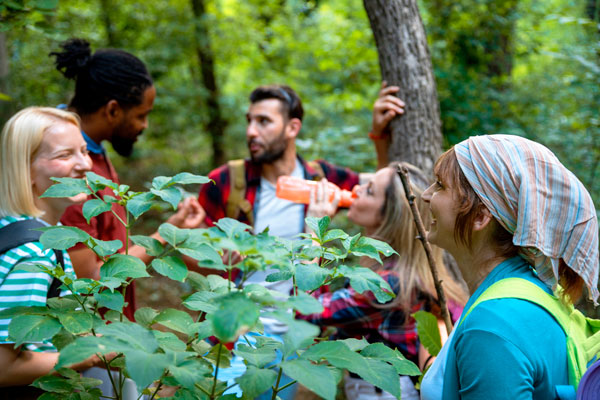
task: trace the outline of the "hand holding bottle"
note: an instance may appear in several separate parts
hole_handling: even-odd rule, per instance
[[[333,185],[324,178],[320,181],[317,184],[311,188],[310,195],[310,200],[307,212],[307,216],[321,218],[325,216],[333,217],[337,211],[338,205],[341,198],[341,191],[337,186]]]

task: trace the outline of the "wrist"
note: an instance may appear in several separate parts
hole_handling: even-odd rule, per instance
[[[373,131],[372,131],[368,133],[368,136],[371,140],[376,141],[385,140],[389,138],[389,135],[384,132],[381,132],[377,133]]]

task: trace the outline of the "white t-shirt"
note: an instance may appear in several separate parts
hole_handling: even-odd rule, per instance
[[[304,232],[304,205],[295,203],[276,197],[276,186],[262,177],[254,206],[255,217],[254,232],[259,233],[269,226],[269,235],[290,239],[296,239],[299,233]],[[266,277],[278,270],[273,269],[264,271],[258,271],[249,276],[243,285],[259,284],[269,289],[288,295],[291,291],[293,285],[292,280],[273,282],[266,282]],[[287,330],[287,326],[274,319],[261,317],[266,332],[277,334],[284,334]],[[297,158],[296,165],[291,175],[295,177],[304,178],[304,168]]]

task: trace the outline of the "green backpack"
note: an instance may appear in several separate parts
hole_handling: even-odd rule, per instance
[[[464,315],[461,319],[462,322],[470,312],[480,303],[487,300],[506,298],[515,298],[529,301],[540,306],[553,316],[565,332],[567,339],[567,347],[569,382],[576,390],[583,375],[592,361],[600,357],[600,320],[585,317],[582,313],[571,305],[566,305],[556,297],[549,294],[532,282],[521,278],[506,278],[495,283],[485,290]]]

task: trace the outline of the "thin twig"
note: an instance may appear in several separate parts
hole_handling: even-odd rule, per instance
[[[440,304],[441,310],[441,316],[445,323],[448,334],[449,336],[453,326],[448,311],[446,299],[438,273],[437,265],[433,256],[431,247],[426,237],[426,232],[419,211],[415,202],[415,196],[411,188],[408,174],[409,172],[405,166],[399,165],[397,171],[402,182],[406,197],[410,206],[418,232],[418,238],[423,245],[427,256],[435,287]]]

